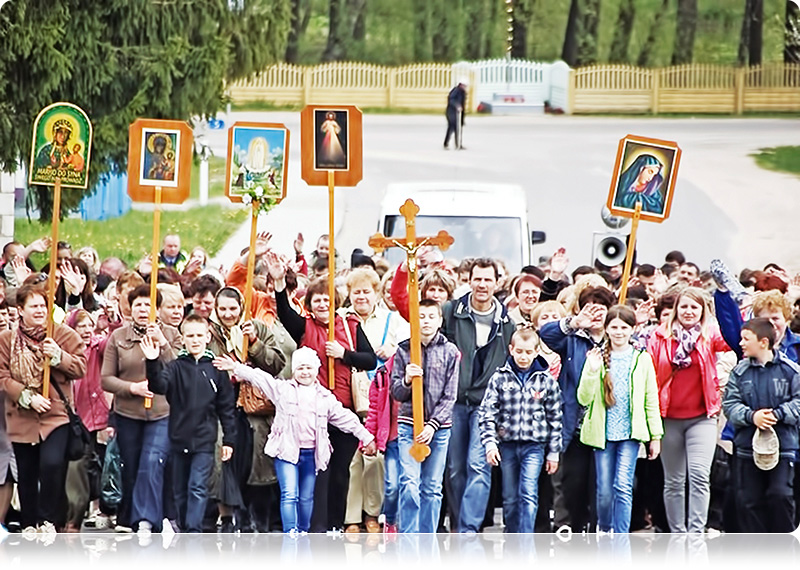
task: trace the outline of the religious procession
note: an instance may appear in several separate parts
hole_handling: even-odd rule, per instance
[[[160,236],[156,206],[152,250],[132,268],[116,257],[100,258],[92,245],[60,242],[56,213],[51,237],[4,245],[0,310],[0,386],[5,411],[0,428],[0,520],[7,530],[30,536],[61,532],[180,533],[371,533],[479,533],[498,524],[504,533],[673,533],[790,532],[798,526],[796,458],[800,431],[800,279],[773,262],[762,269],[736,271],[718,260],[701,269],[680,251],[634,264],[635,233],[626,257],[573,267],[564,248],[511,274],[502,258],[447,256],[454,239],[445,230],[431,236],[416,236],[417,205],[409,199],[400,209],[406,235],[388,238],[378,233],[348,256],[336,250],[331,233],[320,233],[310,252],[301,233],[291,244],[292,255],[281,254],[268,231],[257,231],[258,213],[270,194],[235,181],[262,174],[248,169],[238,132],[259,157],[264,137],[288,137],[282,125],[249,125],[230,131],[231,198],[252,209],[251,240],[226,266],[214,268],[201,244],[184,245],[179,235]],[[318,185],[352,184],[358,179],[357,108],[304,110],[304,178]],[[633,177],[625,171],[609,191],[609,207],[638,223],[648,196],[640,189],[661,174],[642,158]],[[171,188],[149,158],[136,158],[128,192],[144,201],[180,200],[181,167]],[[164,155],[186,125],[148,120],[132,126],[132,147]],[[62,178],[49,167],[30,169],[59,194]],[[620,140],[620,154],[631,144],[670,148],[664,141]],[[628,190],[641,196],[618,210],[615,197]],[[349,121],[350,145],[336,142],[340,122]],[[50,265],[34,268],[31,254],[50,253]],[[401,263],[391,264],[380,252],[401,249]],[[60,119],[48,122],[56,133],[65,123]],[[285,179],[280,169],[264,181]],[[72,105],[61,110],[78,117]]]

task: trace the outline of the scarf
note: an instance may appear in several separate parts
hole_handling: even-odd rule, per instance
[[[136,322],[131,321],[131,329],[136,340],[140,341],[147,333],[147,325],[141,325],[134,323]]]
[[[673,324],[672,332],[672,336],[677,340],[678,344],[677,348],[672,358],[672,363],[675,368],[687,368],[691,363],[691,353],[695,348],[701,332],[701,324],[698,323],[687,330],[677,322]]]
[[[16,332],[12,337],[9,366],[12,377],[23,384],[27,388],[39,389],[43,383],[43,375],[44,357],[41,344],[46,335],[45,329],[41,327],[26,327],[21,321]]]

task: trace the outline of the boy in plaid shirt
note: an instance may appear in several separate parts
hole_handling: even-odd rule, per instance
[[[479,410],[480,437],[486,451],[486,461],[495,466],[502,462],[503,516],[507,533],[533,533],[538,505],[538,480],[543,464],[548,474],[556,473],[562,444],[562,403],[559,384],[548,371],[548,364],[539,353],[540,339],[531,326],[524,325],[511,336],[510,356],[506,363],[496,371],[490,379]]]

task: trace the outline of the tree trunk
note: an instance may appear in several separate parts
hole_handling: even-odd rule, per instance
[[[742,24],[737,56],[737,64],[740,66],[746,66],[748,63],[748,53],[750,42],[751,16],[753,0],[745,0],[745,6],[742,20]]]
[[[513,37],[511,45],[511,55],[515,58],[524,59],[529,57],[528,50],[528,29],[531,22],[535,0],[521,0],[514,5],[512,28]]]
[[[291,26],[288,34],[285,54],[284,58],[287,63],[297,63],[299,52],[299,44],[300,38],[303,32],[303,23],[302,8],[303,0],[291,0]]]
[[[570,8],[562,51],[561,59],[571,67],[576,64],[578,47],[577,35],[579,12],[580,14],[580,0],[571,0]]]
[[[663,0],[661,8],[656,14],[651,26],[649,26],[649,30],[647,38],[643,45],[636,62],[639,67],[649,67],[652,63],[652,51],[656,43],[659,32],[662,28],[660,24],[669,7],[670,0]]]
[[[784,53],[784,63],[800,64],[800,9],[792,0],[786,0],[785,30]]]
[[[341,60],[346,57],[346,45],[347,39],[344,32],[344,28],[343,24],[346,19],[346,0],[329,0],[329,29],[326,47],[322,55],[322,61],[327,62]]]
[[[613,63],[627,63],[629,60],[628,53],[633,26],[635,18],[635,7],[634,0],[622,0],[620,7],[616,26],[609,57],[609,61]]]
[[[582,66],[596,63],[598,55],[598,36],[600,5],[600,0],[583,0],[581,12],[578,22],[578,48],[576,65]]]
[[[763,0],[750,0],[752,4],[750,27],[749,58],[749,63],[751,66],[756,65],[760,65],[762,61],[763,33]]]
[[[693,58],[693,51],[695,35],[697,23],[697,0],[678,0],[678,6],[676,22],[676,35],[672,58],[672,65],[678,65],[691,63]]]

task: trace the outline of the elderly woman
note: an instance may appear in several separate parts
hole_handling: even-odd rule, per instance
[[[360,325],[370,343],[375,349],[379,365],[385,362],[394,355],[399,342],[409,337],[409,325],[399,314],[378,305],[380,282],[378,274],[370,268],[362,267],[354,270],[349,274],[346,281],[350,305],[347,309],[339,309],[341,316],[354,315],[359,319]],[[352,533],[359,532],[362,521],[362,512],[366,513],[365,526],[369,533],[378,533],[380,529],[377,519],[381,511],[384,495],[384,459],[381,455],[364,456],[359,449],[353,457],[350,466],[350,480],[345,518],[345,532]],[[368,373],[370,380],[374,377],[374,370]]]
[[[179,328],[185,315],[185,299],[179,285],[164,283],[158,283],[157,288],[161,294],[162,298],[162,302],[158,313],[160,321],[173,327]]]
[[[163,518],[162,494],[164,479],[164,466],[169,452],[168,429],[169,406],[164,396],[149,392],[145,368],[145,358],[141,348],[141,340],[146,334],[156,340],[161,348],[160,359],[164,364],[174,359],[182,345],[180,333],[175,328],[165,324],[150,323],[150,285],[141,285],[129,292],[127,299],[130,310],[130,320],[110,335],[104,354],[101,375],[103,389],[114,394],[114,411],[117,431],[116,435],[122,463],[122,495],[117,518],[118,532],[129,532],[137,523],[141,533],[160,532]],[[157,307],[161,302],[161,294],[157,293]],[[147,397],[151,403],[151,407],[145,407]]]
[[[273,484],[277,482],[271,458],[262,453],[274,416],[274,406],[269,402],[259,398],[253,399],[254,393],[243,394],[250,389],[237,384],[237,420],[246,421],[250,430],[238,430],[237,452],[242,452],[231,462],[215,465],[215,484],[212,494],[217,500],[222,523],[221,532],[233,532],[232,517],[234,507],[242,507],[259,512],[257,524],[262,532],[268,530],[267,516],[264,512],[267,507],[267,493],[258,493],[247,487]],[[284,368],[287,360],[270,328],[258,319],[244,321],[244,300],[241,292],[233,287],[224,287],[217,292],[211,330],[212,337],[208,347],[216,356],[228,355],[277,377]],[[248,337],[248,349],[246,357],[242,353],[244,337]],[[241,530],[245,517],[236,517]],[[251,431],[252,437],[245,437]],[[254,403],[258,408],[249,407]]]
[[[287,297],[285,280],[287,263],[276,254],[270,251],[265,258],[274,284],[278,318],[295,341],[301,346],[307,346],[314,349],[324,364],[319,371],[318,381],[327,388],[329,384],[327,357],[334,358],[334,381],[333,394],[345,408],[354,409],[351,390],[352,368],[360,370],[373,370],[377,363],[377,357],[356,316],[351,314],[346,317],[336,315],[334,323],[335,341],[328,341],[329,306],[331,302],[337,303],[329,297],[327,280],[318,278],[309,284],[304,300],[307,316],[302,316],[293,310]],[[314,496],[314,513],[312,519],[312,532],[323,532],[333,528],[342,529],[344,522],[347,492],[349,484],[349,466],[358,446],[358,438],[329,424],[328,429],[333,450],[328,469],[317,477]]]
[[[52,385],[56,383],[69,401],[72,393],[71,381],[84,375],[86,368],[83,340],[69,327],[55,324],[52,337],[46,337],[46,325],[48,314],[45,289],[39,285],[23,285],[16,291],[20,319],[18,329],[0,332],[0,389],[6,393],[5,412],[8,436],[12,443],[18,469],[18,487],[21,509],[22,527],[28,532],[55,533],[56,527],[65,524],[65,485],[68,463],[66,451],[69,437],[69,420],[66,405]],[[44,366],[50,366],[50,394],[42,394]]]

